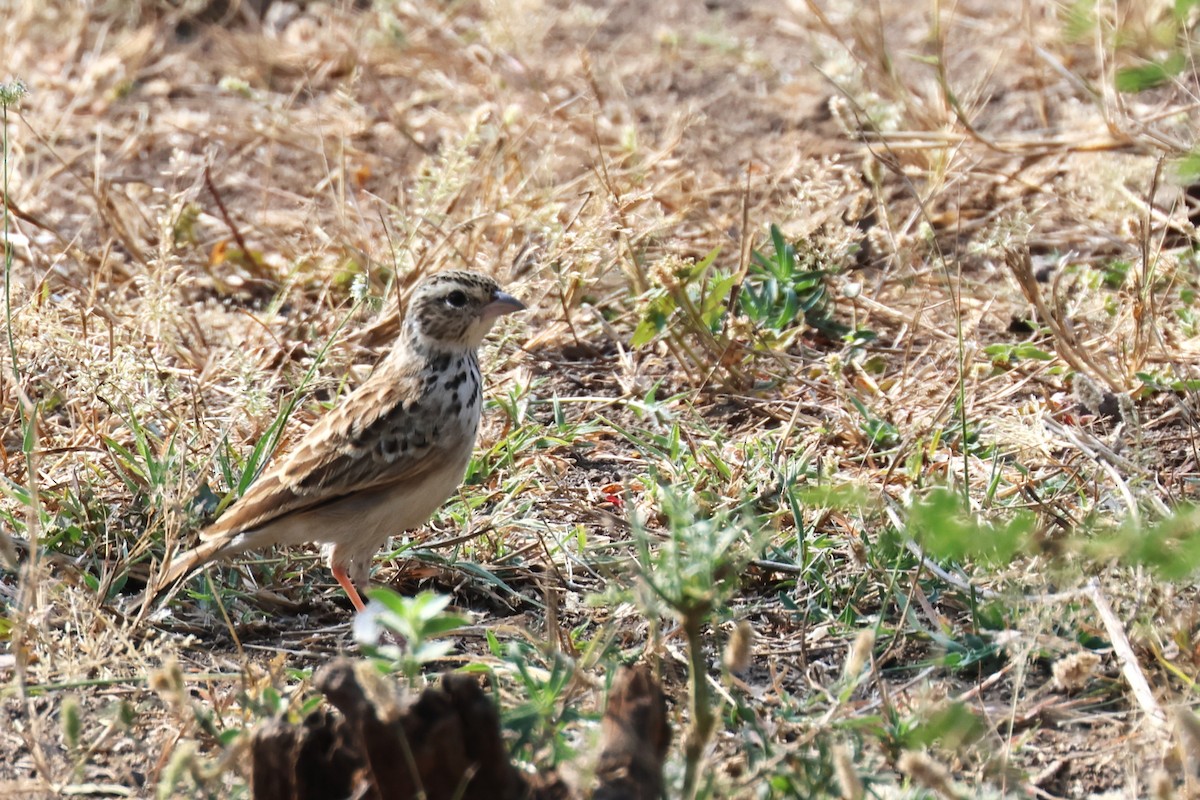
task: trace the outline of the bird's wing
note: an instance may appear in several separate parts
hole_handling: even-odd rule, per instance
[[[447,443],[438,435],[443,415],[431,403],[420,370],[386,362],[357,390],[327,414],[303,437],[295,450],[262,475],[220,519],[203,533],[206,540],[254,529],[291,513],[302,512],[354,492],[415,480],[445,465],[453,454],[444,451]]]

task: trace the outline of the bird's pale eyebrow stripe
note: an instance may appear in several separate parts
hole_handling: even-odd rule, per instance
[[[428,285],[432,288],[440,287],[445,284],[455,284],[478,288],[487,288],[495,290],[499,290],[499,284],[485,277],[473,275],[469,273],[454,271],[446,271],[430,276]]]

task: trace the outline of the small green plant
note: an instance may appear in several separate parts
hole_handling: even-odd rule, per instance
[[[1189,306],[1176,309],[1175,314],[1180,324],[1180,329],[1188,338],[1195,338],[1200,331],[1200,314]]]
[[[1188,66],[1188,57],[1182,50],[1174,50],[1161,60],[1151,60],[1134,66],[1124,67],[1116,71],[1114,83],[1118,91],[1126,93],[1136,93],[1164,85],[1180,74]]]
[[[1137,372],[1136,376],[1142,384],[1139,394],[1146,396],[1164,392],[1171,392],[1179,394],[1185,394],[1200,391],[1200,379],[1178,378],[1166,371],[1159,371],[1155,372]]]
[[[1016,513],[1006,520],[986,520],[966,507],[961,495],[945,488],[937,488],[911,506],[907,519],[907,532],[925,553],[936,560],[955,562],[969,560],[989,565],[1006,565],[1019,553],[1032,551],[1031,538],[1035,529],[1035,519],[1031,513]]]
[[[991,360],[994,366],[1005,367],[1023,360],[1030,360],[1044,362],[1053,360],[1053,356],[1030,342],[1015,343],[1000,343],[986,346],[983,351]]]
[[[490,653],[510,667],[506,674],[517,681],[520,701],[503,709],[502,718],[504,729],[515,736],[511,751],[517,757],[531,763],[557,765],[576,757],[576,752],[569,737],[564,735],[566,727],[588,717],[572,699],[577,665],[560,651],[542,652],[525,642],[515,641],[504,644],[489,630],[487,640]]]
[[[1125,260],[1114,260],[1103,263],[1099,268],[1102,281],[1105,288],[1112,290],[1120,289],[1126,283],[1133,268],[1132,262]]]
[[[729,349],[722,336],[722,326],[726,313],[728,299],[736,277],[713,267],[721,249],[715,248],[699,261],[692,263],[677,259],[666,261],[655,268],[656,283],[640,299],[640,320],[632,335],[631,345],[638,349],[661,337],[680,363],[697,379],[711,370],[711,365],[720,363]]]
[[[106,434],[101,438],[109,454],[114,470],[142,512],[159,524],[171,508],[172,489],[183,473],[184,452],[175,433],[165,437],[162,432],[142,423],[131,407],[123,419],[133,440],[128,447]]]
[[[355,637],[363,651],[376,660],[385,671],[402,674],[411,687],[418,688],[426,665],[443,658],[455,647],[452,641],[437,638],[458,629],[468,622],[466,617],[445,611],[450,602],[450,597],[426,591],[411,597],[405,597],[390,589],[381,587],[368,590],[366,594],[378,607],[356,617],[354,628]],[[380,643],[381,630],[389,632],[399,639],[399,643]]]
[[[720,250],[715,248],[697,262],[666,260],[653,270],[654,285],[640,297],[640,318],[630,341],[635,349],[661,339],[694,380],[707,380],[717,368],[723,369],[736,385],[744,385],[746,355],[755,349],[743,340],[746,322],[755,330],[754,342],[760,350],[783,348],[807,328],[796,323],[801,322],[830,339],[858,346],[876,337],[872,331],[852,328],[835,320],[826,281],[831,272],[823,263],[824,257],[814,246],[788,244],[778,226],[770,226],[772,249],[770,256],[754,250],[739,292],[735,290],[740,275],[714,265]],[[737,296],[736,312],[744,316],[740,324],[729,324],[730,302]]]
[[[1200,0],[1179,0],[1153,7],[1148,6],[1143,14],[1120,15],[1125,24],[1113,25],[1103,18],[1099,5],[1092,0],[1077,0],[1064,11],[1064,29],[1069,39],[1082,40],[1090,38],[1098,28],[1117,61],[1127,63],[1116,70],[1113,78],[1115,89],[1125,93],[1136,93],[1164,86],[1188,69],[1192,61],[1192,44],[1195,40],[1195,16],[1192,11],[1200,5]]]
[[[902,438],[898,428],[894,425],[878,416],[859,400],[852,397],[851,401],[863,419],[859,424],[860,429],[867,438],[868,448],[873,452],[885,452],[899,445]]]
[[[1105,563],[1114,559],[1131,566],[1147,568],[1162,580],[1178,582],[1190,579],[1200,571],[1200,508],[1183,504],[1166,516],[1149,524],[1130,518],[1120,525],[1103,528],[1079,543],[1080,548],[1096,563]]]
[[[21,373],[16,347],[16,337],[13,326],[11,283],[13,260],[13,249],[11,243],[9,205],[9,161],[8,116],[9,108],[16,106],[28,91],[23,81],[18,79],[0,85],[0,183],[3,218],[3,238],[0,243],[3,248],[4,268],[4,318],[7,342],[13,376],[19,380]],[[31,539],[36,540],[36,524],[40,510],[38,506],[33,457],[34,442],[36,435],[36,407],[23,397],[16,405],[22,432],[22,450],[25,456],[26,470],[29,477],[29,513],[32,524]],[[16,549],[7,532],[0,529],[0,556],[15,570],[17,562]]]
[[[797,244],[787,243],[778,225],[771,225],[770,235],[773,252],[767,255],[757,250],[753,252],[750,267],[739,298],[739,310],[755,324],[778,334],[791,327],[801,318],[806,324],[831,339],[839,340],[851,331],[849,327],[834,320],[826,280],[831,271],[820,266],[821,255],[809,246],[799,249]]]
[[[671,486],[659,485],[656,491],[660,516],[665,521],[666,531],[651,531],[642,520],[634,519],[638,591],[634,594],[643,610],[651,619],[665,613],[678,619],[686,637],[689,657],[690,728],[684,740],[685,768],[681,797],[695,797],[703,753],[713,733],[716,720],[707,677],[705,629],[740,585],[740,577],[746,564],[761,552],[766,536],[763,526],[747,515],[725,510],[709,513],[697,507],[692,494],[677,493]]]
[[[492,475],[499,469],[514,472],[519,459],[537,451],[571,446],[582,429],[586,430],[587,426],[578,426],[564,424],[551,427],[543,424],[530,412],[533,407],[545,403],[533,395],[530,386],[512,386],[505,395],[498,396],[487,401],[487,411],[497,407],[507,415],[508,423],[505,433],[487,449],[474,453],[463,481],[465,485],[475,485]]]

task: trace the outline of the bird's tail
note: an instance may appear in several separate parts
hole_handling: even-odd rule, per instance
[[[185,580],[202,567],[228,554],[230,537],[223,535],[204,540],[195,547],[176,556],[147,588],[142,601],[139,619],[144,617],[152,607],[174,595],[182,585]]]

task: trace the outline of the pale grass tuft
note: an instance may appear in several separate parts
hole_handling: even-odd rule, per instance
[[[843,744],[837,744],[833,750],[833,763],[837,780],[840,787],[842,800],[862,800],[865,793],[863,783],[853,762],[849,748]]]
[[[176,659],[170,658],[159,668],[152,670],[149,675],[148,684],[151,689],[162,696],[171,705],[178,709],[182,709],[186,701],[186,691],[182,669]]]
[[[754,629],[749,620],[741,620],[734,626],[724,651],[723,662],[727,670],[735,675],[746,671],[750,667],[755,638]]]
[[[1191,782],[1200,779],[1200,720],[1192,710],[1182,707],[1178,707],[1174,710],[1175,730],[1181,762],[1185,774]]]
[[[1154,800],[1174,800],[1177,796],[1175,788],[1175,784],[1170,775],[1166,770],[1158,769],[1151,775],[1149,783],[1149,795]]]
[[[0,107],[6,108],[18,105],[23,98],[29,93],[28,87],[21,78],[17,78],[4,83],[0,83]]]
[[[949,769],[924,752],[916,751],[906,751],[899,758],[897,764],[899,769],[917,784],[932,791],[940,797],[949,800],[958,800],[963,796],[954,784]]]
[[[851,534],[848,539],[849,548],[854,565],[860,569],[865,568],[868,564],[868,553],[867,548],[860,537],[855,534]]]
[[[861,629],[848,651],[843,670],[843,677],[848,680],[857,680],[865,667],[869,665],[876,638],[875,629],[872,627]]]
[[[1095,382],[1084,373],[1075,373],[1072,382],[1072,387],[1075,398],[1086,411],[1094,415],[1098,415],[1104,399],[1103,392]]]

